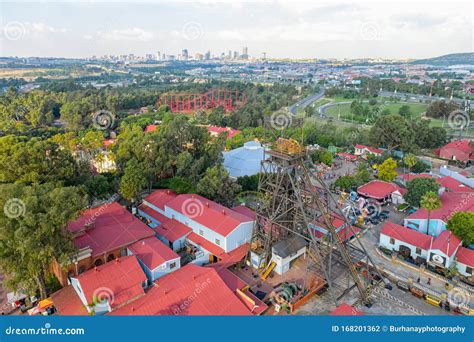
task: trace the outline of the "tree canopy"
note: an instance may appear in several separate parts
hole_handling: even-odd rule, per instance
[[[448,221],[447,225],[447,229],[451,231],[455,235],[461,239],[462,239],[464,244],[469,245],[474,243],[474,213],[470,212],[456,212]]]
[[[434,179],[430,178],[415,178],[407,183],[407,192],[404,197],[407,203],[415,207],[420,207],[420,202],[422,198],[425,194],[429,192],[433,192],[438,193],[439,189],[439,184]]]

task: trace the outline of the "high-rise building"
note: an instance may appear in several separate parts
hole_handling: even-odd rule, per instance
[[[211,58],[211,52],[209,51],[208,50],[205,54],[204,59],[206,60],[210,60]]]
[[[244,59],[248,59],[249,55],[248,57],[248,47],[243,47],[242,52],[241,58]]]
[[[182,52],[182,56],[183,60],[187,60],[189,56],[188,54],[188,50],[187,49],[183,49]]]
[[[239,58],[239,54],[238,51],[234,51],[233,55],[233,59],[238,59]]]

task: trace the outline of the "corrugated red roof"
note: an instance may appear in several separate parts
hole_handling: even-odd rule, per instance
[[[366,149],[371,152],[375,154],[379,154],[383,153],[383,150],[371,147],[372,146],[360,145],[362,144],[357,144],[356,143],[355,148],[360,149]]]
[[[442,205],[440,209],[432,211],[430,215],[430,219],[438,219],[447,222],[452,215],[456,212],[462,211],[467,212],[474,212],[474,192],[465,193],[459,192],[444,192],[440,197]],[[414,213],[408,216],[406,219],[428,219],[428,211],[422,208],[420,208]]]
[[[190,233],[190,234],[186,236],[186,239],[199,246],[200,246],[212,254],[219,257],[221,255],[225,253],[224,249],[212,243],[201,236],[193,232]]]
[[[217,316],[224,315],[251,315],[250,311],[225,283],[214,268],[206,267],[202,267],[192,264],[188,264],[182,268],[157,280],[155,284],[146,295],[110,313],[110,315],[213,315]]]
[[[397,191],[403,194],[407,191],[401,188],[395,184],[379,180],[373,180],[361,186],[357,190],[358,193],[363,196],[372,198],[380,200],[390,196],[393,192]]]
[[[165,205],[175,198],[176,198],[177,194],[173,191],[168,189],[158,189],[160,190],[156,190],[152,193],[144,198],[144,202],[145,201],[152,204],[162,210],[164,210]]]
[[[154,228],[154,230],[157,234],[171,242],[174,242],[179,239],[192,232],[191,228],[174,219],[169,219],[162,224]]]
[[[466,185],[465,185],[452,177],[448,176],[444,176],[446,177],[442,177],[437,180],[440,185],[444,187],[449,191],[456,192],[474,192],[474,189]]]
[[[154,232],[145,224],[129,212],[117,202],[113,202],[96,208],[85,210],[78,219],[69,223],[68,228],[72,233],[77,235],[74,239],[74,244],[80,249],[88,247],[92,249],[92,256],[94,257],[129,245],[137,241],[154,235]]]
[[[158,126],[156,125],[149,125],[145,128],[144,132],[147,133],[156,131],[156,130]]]
[[[236,212],[246,216],[252,220],[255,220],[256,218],[256,212],[249,208],[244,205],[239,205],[232,208],[232,210]]]
[[[401,241],[422,249],[427,250],[430,248],[431,238],[430,236],[420,232],[399,225],[389,221],[387,221],[382,228],[380,234],[388,236],[393,238],[396,240]]]
[[[198,195],[186,194],[182,194],[177,196],[166,204],[166,206],[176,211],[206,227],[223,236],[227,236],[242,223],[253,221],[253,220],[231,209],[225,207],[217,203]]]
[[[453,255],[453,254],[460,245],[462,241],[454,235],[451,231],[445,230],[439,234],[433,241],[431,248],[433,250],[439,250],[445,254],[449,257]]]
[[[176,253],[157,238],[155,237],[151,237],[137,242],[128,247],[133,254],[150,270],[154,270],[161,265],[166,262],[180,257],[177,253]]]
[[[73,285],[69,285],[51,294],[52,300],[59,314],[59,315],[76,316],[89,315],[87,310],[72,286]]]
[[[352,161],[357,159],[358,157],[355,155],[348,153],[340,152],[339,151],[336,155],[340,157],[348,160],[352,160]]]
[[[83,293],[89,304],[96,300],[100,300],[102,294],[110,298],[109,303],[112,308],[117,307],[144,294],[142,283],[147,280],[146,276],[139,264],[135,256],[126,256],[117,259],[85,272],[75,277],[79,282]]]
[[[160,213],[153,209],[149,207],[144,203],[139,206],[139,210],[143,211],[146,214],[154,219],[160,223],[164,223],[170,220],[169,218]]]
[[[335,316],[359,316],[364,315],[364,313],[351,306],[346,303],[342,303],[342,304],[332,311],[331,311],[330,315]]]
[[[227,134],[227,138],[230,139],[237,135],[241,133],[241,131],[228,127],[224,127],[209,125],[207,128],[209,133],[218,135],[224,132],[228,133]]]
[[[474,149],[469,139],[460,140],[452,141],[447,144],[439,149],[439,157],[446,159],[452,159],[453,156],[455,156],[457,160],[463,161],[467,161],[472,158],[472,154],[474,153]]]
[[[469,249],[461,246],[458,250],[456,254],[456,258],[458,262],[471,267],[474,267],[474,250]]]
[[[427,173],[421,173],[417,174],[413,173],[409,173],[407,174],[400,174],[399,177],[403,178],[406,182],[410,181],[414,179],[423,178],[433,178],[433,175],[431,175]]]

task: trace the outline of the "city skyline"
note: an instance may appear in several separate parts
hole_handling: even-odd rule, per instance
[[[364,1],[356,4],[300,2],[294,5],[284,1],[228,2],[208,1],[178,2],[150,1],[131,4],[111,2],[45,3],[18,3],[2,2],[0,56],[40,56],[76,58],[85,58],[93,56],[134,54],[143,55],[164,51],[168,54],[177,55],[187,48],[190,56],[210,50],[217,55],[230,51],[244,54],[242,49],[247,46],[250,57],[261,58],[264,52],[268,58],[326,58],[349,59],[366,58],[407,59],[431,57],[452,53],[473,51],[473,5],[465,0],[450,4],[425,2],[414,4],[404,1],[395,5]]]

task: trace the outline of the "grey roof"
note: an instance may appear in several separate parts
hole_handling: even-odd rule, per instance
[[[231,177],[235,177],[235,178],[247,175],[248,176],[254,175],[260,172],[261,163],[264,159],[264,149],[258,141],[251,141],[246,143],[245,143],[243,147],[237,148],[223,153],[224,159],[224,165]]]
[[[273,254],[275,254],[283,258],[284,258],[297,252],[304,247],[308,245],[307,241],[303,238],[299,236],[295,236],[285,240],[280,241],[273,245],[272,250]]]

